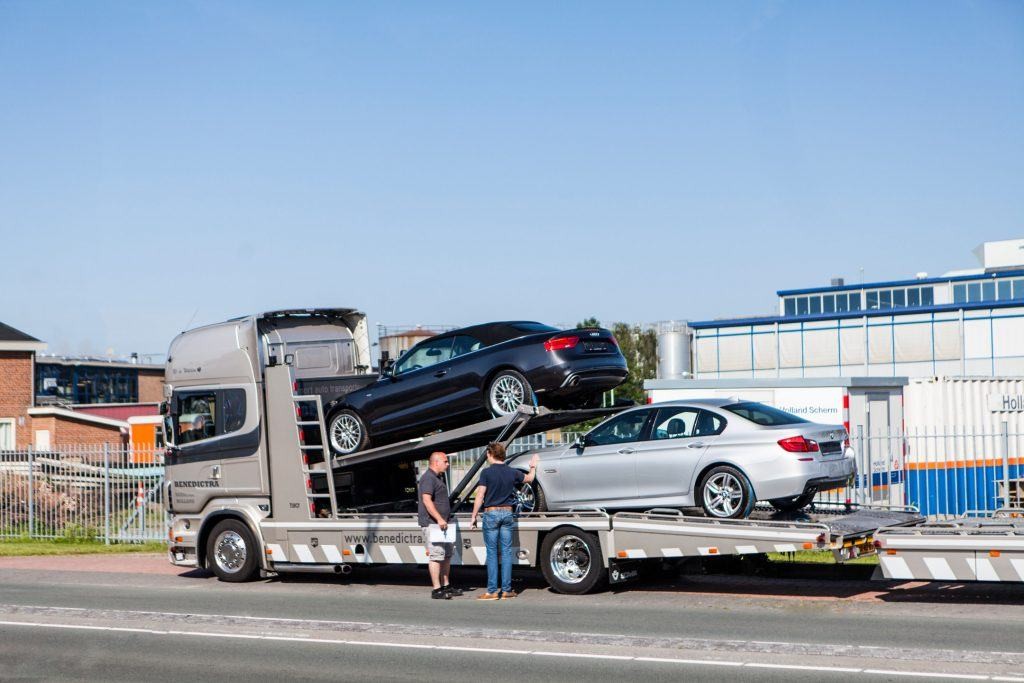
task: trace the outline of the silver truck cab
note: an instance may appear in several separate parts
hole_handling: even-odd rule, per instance
[[[246,512],[254,525],[268,513],[270,492],[264,375],[266,367],[287,363],[292,368],[296,383],[314,386],[325,394],[345,393],[377,379],[371,368],[369,336],[365,314],[350,308],[280,310],[241,317],[183,332],[170,345],[166,370],[164,416],[167,439],[167,499],[173,514],[188,513],[211,514],[210,506],[231,505]]]

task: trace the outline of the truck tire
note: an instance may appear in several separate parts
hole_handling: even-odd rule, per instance
[[[222,582],[246,582],[255,577],[258,569],[257,558],[259,550],[251,532],[246,524],[236,519],[227,519],[216,524],[209,536],[207,546],[207,565]]]
[[[813,490],[797,496],[769,500],[769,503],[777,510],[781,512],[794,512],[809,506],[817,493]]]
[[[602,552],[598,538],[593,534],[571,527],[560,527],[548,534],[542,543],[539,561],[542,574],[552,588],[557,592],[565,594],[585,594],[606,583],[607,570],[604,566]]]
[[[751,484],[745,475],[736,468],[726,465],[719,465],[709,470],[702,479],[698,489],[698,495],[705,514],[709,517],[723,519],[735,519],[748,517],[756,502]]]
[[[364,449],[369,445],[368,431],[365,423],[358,413],[350,409],[342,409],[332,415],[329,419],[327,424],[328,440],[331,450],[340,455],[348,455]]]
[[[507,369],[499,372],[494,376],[488,385],[486,392],[487,409],[496,417],[508,416],[516,412],[521,404],[533,405],[535,399],[532,388],[528,380],[518,371]]]

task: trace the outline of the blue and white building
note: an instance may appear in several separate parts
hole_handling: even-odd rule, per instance
[[[850,285],[837,280],[830,286],[778,291],[778,315],[758,317],[690,322],[692,377],[696,379],[831,377],[1024,376],[1024,239],[984,243],[975,250],[982,267],[930,277],[922,273],[915,278]]]

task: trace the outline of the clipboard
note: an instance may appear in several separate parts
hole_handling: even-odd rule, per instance
[[[443,532],[438,524],[432,524],[428,527],[429,531],[429,542],[433,544],[444,543],[450,543],[454,544],[456,541],[457,528],[453,522],[449,522],[446,529]]]

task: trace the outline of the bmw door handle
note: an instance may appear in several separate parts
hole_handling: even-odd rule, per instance
[[[705,447],[706,444],[699,442],[695,443],[691,443],[687,445],[687,448],[701,448]]]
[[[434,376],[439,378],[442,377],[448,373],[448,369],[443,369],[445,370],[440,370],[434,373]]]
[[[635,450],[631,448],[626,448],[616,451],[620,454],[631,454],[635,452]]]

